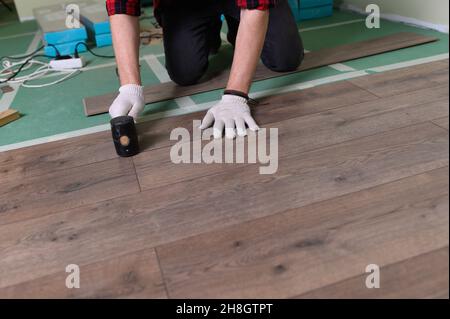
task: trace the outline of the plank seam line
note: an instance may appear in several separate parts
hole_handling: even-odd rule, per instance
[[[379,187],[383,187],[392,183],[396,183],[404,180],[420,176],[426,174],[441,170],[450,166],[446,165],[444,166],[435,168],[430,170],[407,176],[401,178],[386,182],[375,185],[352,192],[347,193],[330,198],[324,199],[309,203],[305,205],[293,208],[287,209],[256,218],[245,221],[238,224],[232,224],[215,229],[192,235],[164,243],[153,247],[153,248],[158,249],[173,243],[180,241],[184,241],[202,235],[215,233],[219,231],[223,231],[225,229],[248,224],[258,221],[259,222],[265,219],[271,218],[276,215],[280,215],[285,214],[293,210],[304,208],[311,206],[345,197],[350,195],[368,191]]]
[[[169,292],[169,290],[167,286],[167,282],[165,277],[163,267],[162,267],[160,259],[159,254],[156,247],[151,248],[154,250],[156,257],[158,265],[160,272],[161,278],[163,282],[166,294],[168,299],[171,299]]]
[[[136,168],[135,163],[133,158],[130,159],[133,167],[134,172],[139,189],[139,193],[142,193],[142,189],[139,178]],[[83,167],[81,166],[83,165],[79,166],[77,167]]]
[[[384,268],[392,266],[415,259],[415,258],[425,256],[439,251],[446,248],[448,249],[449,247],[447,243],[443,246],[435,249],[433,249],[427,252],[417,254],[396,262],[388,263],[384,265],[381,265],[380,270]],[[323,289],[326,288],[334,286],[349,280],[356,279],[362,276],[367,275],[367,273],[360,273],[362,274],[353,275],[330,284],[321,287],[306,291],[305,292],[294,296],[289,298],[301,298],[301,296],[309,294]]]
[[[434,125],[443,130],[447,132],[449,131],[447,128],[440,125],[434,122],[435,121],[439,119],[433,119],[435,120],[430,120],[429,122]]]

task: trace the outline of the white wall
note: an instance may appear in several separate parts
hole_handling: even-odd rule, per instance
[[[45,6],[57,4],[70,2],[70,0],[14,0],[16,7],[20,20],[23,21],[27,20],[34,19],[33,14],[33,9],[37,7],[43,7]]]
[[[394,17],[402,17],[407,18],[406,21],[419,24],[442,31],[448,32],[449,22],[449,0],[336,0],[337,5],[349,8],[355,8],[361,10],[365,10],[365,7],[369,4],[375,4],[379,5],[382,15]]]

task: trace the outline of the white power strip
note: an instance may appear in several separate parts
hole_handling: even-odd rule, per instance
[[[80,58],[71,58],[69,59],[51,60],[49,64],[52,69],[59,70],[78,69],[83,68],[84,64],[84,61]]]

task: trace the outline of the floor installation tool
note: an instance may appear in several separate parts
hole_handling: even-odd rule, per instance
[[[135,124],[133,117],[129,116],[123,116],[114,118],[110,121],[112,134],[113,139],[117,154],[122,157],[128,157],[137,155],[139,152],[139,144],[138,137]]]

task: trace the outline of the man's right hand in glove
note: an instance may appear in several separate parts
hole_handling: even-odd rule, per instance
[[[110,107],[109,112],[112,118],[128,115],[133,117],[135,121],[142,112],[145,104],[143,94],[143,89],[141,85],[139,62],[139,22],[138,17],[122,14],[118,14],[110,17],[111,26],[114,45],[114,49],[117,62],[121,86],[119,90],[119,94]]]
[[[128,115],[133,117],[135,122],[143,110],[145,105],[143,93],[143,87],[138,85],[129,84],[122,86],[119,90],[120,93],[109,108],[109,113],[112,118]]]

